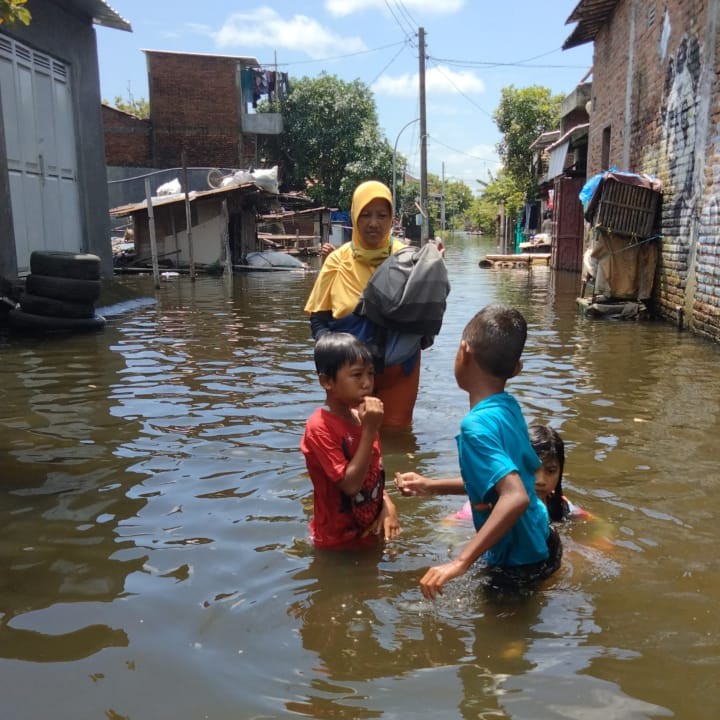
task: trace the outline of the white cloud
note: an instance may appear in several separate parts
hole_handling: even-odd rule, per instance
[[[485,89],[483,81],[471,71],[456,72],[444,66],[437,66],[427,70],[425,76],[426,94],[442,95],[457,94],[461,92],[465,94],[476,94],[483,93]],[[414,97],[418,94],[419,84],[419,75],[415,74],[403,74],[395,77],[384,75],[373,85],[373,91],[379,94]]]
[[[370,9],[381,9],[388,12],[386,0],[326,0],[325,5],[327,11],[336,16],[344,16]],[[461,9],[465,5],[464,0],[403,0],[402,4],[408,12],[414,11],[426,13],[443,14],[451,14]],[[397,11],[397,4],[394,3],[393,11]]]
[[[302,51],[312,58],[320,58],[339,53],[346,54],[365,50],[366,46],[360,37],[342,37],[329,31],[314,19],[301,15],[295,15],[289,18],[283,17],[271,8],[263,7],[247,13],[234,13],[228,17],[221,29],[214,36],[217,47],[225,49],[232,48],[251,48],[266,47]]]

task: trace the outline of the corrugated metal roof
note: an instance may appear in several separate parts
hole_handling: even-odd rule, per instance
[[[565,142],[573,142],[582,137],[587,135],[589,130],[589,123],[583,123],[574,126],[570,129],[552,145],[546,148],[551,151],[562,143]]]
[[[543,149],[555,141],[560,137],[561,131],[557,128],[556,130],[548,131],[542,133],[530,144],[530,149],[534,149],[539,148]]]
[[[81,14],[91,18],[93,24],[132,32],[132,28],[129,22],[119,15],[108,3],[103,0],[54,0],[59,5],[74,9]]]
[[[269,193],[254,183],[245,183],[238,185],[234,185],[203,191],[191,191],[188,195],[188,199],[191,203],[197,200],[215,196],[222,196],[235,193],[242,195],[249,195],[254,194],[269,197],[276,197],[275,193]],[[147,213],[147,202],[144,200],[138,203],[129,204],[110,209],[110,215],[117,217],[124,216],[143,211]],[[185,202],[184,192],[163,196],[153,196],[151,201],[153,208],[168,205]]]
[[[600,29],[605,25],[621,0],[581,0],[566,21],[566,25],[577,21],[577,26],[566,40],[562,47],[563,50],[578,46],[594,40]]]

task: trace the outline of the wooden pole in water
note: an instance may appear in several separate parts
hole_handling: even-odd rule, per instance
[[[232,282],[233,271],[231,251],[229,239],[229,219],[228,204],[227,198],[222,201],[221,224],[221,239],[225,257],[224,274],[225,278]]]
[[[184,150],[181,156],[182,164],[183,182],[185,201],[186,219],[186,223],[188,246],[190,269],[190,277],[193,282],[196,280],[192,234],[192,223],[191,210],[188,189],[187,169]]]
[[[150,240],[151,259],[152,263],[153,275],[156,289],[160,287],[158,259],[156,237],[156,233],[149,176],[144,180],[148,217],[148,225]]]

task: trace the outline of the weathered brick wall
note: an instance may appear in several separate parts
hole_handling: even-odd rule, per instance
[[[718,81],[720,58],[717,37],[720,0],[678,0],[666,4],[651,0],[621,0],[608,23],[595,38],[592,111],[589,144],[588,176],[601,171],[603,130],[609,126],[611,137],[609,163],[620,169],[657,175],[664,185],[660,231],[663,236],[656,288],[659,310],[664,316],[675,321],[682,310],[688,325],[696,332],[720,342],[720,205],[717,197],[720,187],[720,105]],[[629,166],[623,167],[625,135],[629,132]],[[630,115],[626,113],[628,92]],[[635,40],[630,48],[633,27]],[[628,91],[628,65],[631,69]]]
[[[205,167],[210,166],[241,167],[242,141],[239,114],[240,109],[239,80],[240,63],[236,58],[147,51],[150,103],[154,142],[154,166],[159,167],[180,167],[182,149],[188,166]]]
[[[147,167],[151,165],[151,132],[149,122],[110,107],[104,104],[101,109],[104,133],[105,151],[105,163],[109,166],[134,167]]]

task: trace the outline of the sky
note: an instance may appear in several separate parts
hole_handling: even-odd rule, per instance
[[[289,73],[289,78],[315,77],[325,72],[348,82],[358,79],[370,86],[375,99],[380,127],[391,146],[408,159],[410,173],[420,175],[418,28],[424,28],[426,45],[427,172],[465,182],[475,194],[481,190],[478,180],[487,180],[499,167],[496,145],[502,138],[492,118],[504,87],[546,86],[557,94],[568,95],[592,68],[592,42],[563,52],[562,45],[576,25],[565,23],[579,0],[432,0],[233,0],[106,0],[110,6],[132,25],[132,33],[96,26],[102,98],[112,103],[116,96],[148,99],[144,49],[256,57],[262,66]]]

